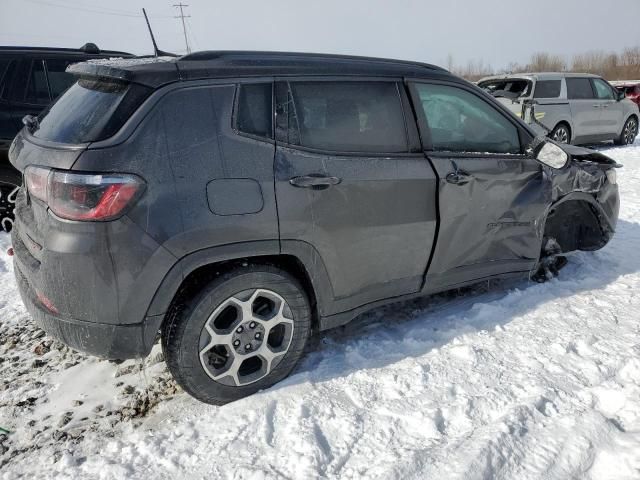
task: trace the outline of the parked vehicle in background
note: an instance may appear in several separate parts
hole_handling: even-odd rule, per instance
[[[82,63],[69,68],[79,79],[33,124],[26,125],[10,148],[10,160],[26,177],[17,197],[15,226],[12,233],[15,273],[23,301],[38,324],[53,337],[79,350],[109,358],[121,359],[148,356],[159,330],[167,365],[179,384],[190,394],[206,402],[223,403],[257,392],[286,377],[300,358],[311,332],[343,325],[371,307],[496,278],[549,278],[563,265],[565,252],[600,249],[614,235],[619,203],[614,161],[601,153],[569,145],[562,146],[540,137],[487,93],[438,67],[404,61],[330,55],[252,52],[199,52],[176,59]]]
[[[113,51],[102,51],[94,44],[89,43],[78,49],[37,47],[0,46],[0,222],[3,229],[7,230],[11,228],[13,207],[11,194],[21,182],[20,174],[8,163],[7,152],[14,137],[23,126],[22,121],[26,114],[36,116],[75,81],[75,77],[64,70],[71,64],[94,58],[131,57],[128,53]]]
[[[610,82],[617,90],[623,92],[628,99],[639,105],[640,105],[640,80],[626,80],[624,81],[614,81]]]
[[[612,140],[617,144],[624,145],[633,143],[638,132],[638,123],[640,116],[638,105],[630,100],[603,79],[595,75],[572,73],[529,73],[488,77],[481,80],[478,85],[499,100],[538,132],[547,134],[553,139],[561,143],[584,144]]]

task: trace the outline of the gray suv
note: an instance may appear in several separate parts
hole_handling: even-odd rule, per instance
[[[498,99],[529,124],[539,133],[548,133],[551,138],[562,143],[583,144],[611,140],[620,145],[632,144],[638,132],[639,109],[637,104],[625,98],[624,93],[618,91],[602,78],[594,75],[571,73],[534,73],[506,75],[484,78],[477,84]]]
[[[205,402],[221,404],[266,388],[287,376],[301,356],[311,332],[341,326],[371,307],[497,278],[551,278],[564,263],[565,252],[601,249],[614,233],[619,207],[615,162],[603,154],[541,138],[487,93],[436,66],[392,60],[312,54],[241,52],[202,52],[171,60],[132,59],[81,63],[67,69],[78,79],[53,105],[26,125],[13,142],[8,156],[25,177],[16,199],[16,219],[12,235],[15,271],[22,299],[36,322],[51,336],[79,350],[111,359],[145,357],[159,335],[169,370],[187,392]]]

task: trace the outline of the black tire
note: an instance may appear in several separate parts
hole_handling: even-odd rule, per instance
[[[633,144],[638,133],[638,119],[632,115],[626,122],[619,137],[613,140],[615,145],[629,145]]]
[[[6,168],[0,168],[0,231],[10,232],[13,224],[14,219],[15,199],[16,189],[20,187],[22,183],[22,175],[16,170],[4,167]]]
[[[543,259],[538,265],[536,270],[531,276],[532,280],[538,283],[543,283],[556,277],[559,275],[559,271],[567,265],[568,262],[565,256],[556,256],[550,259]]]
[[[221,405],[250,395],[273,385],[288,376],[302,355],[311,330],[311,307],[301,284],[287,272],[270,265],[249,265],[235,268],[222,274],[193,293],[187,295],[171,309],[162,330],[162,347],[169,370],[179,385],[189,394],[199,400],[210,404]],[[283,298],[288,307],[287,312],[293,320],[286,351],[265,376],[251,383],[240,385],[223,384],[222,380],[228,381],[229,377],[216,381],[206,371],[200,355],[208,347],[202,348],[203,335],[208,335],[205,325],[216,310],[236,296],[247,295],[252,297],[259,293],[259,288],[272,292]],[[251,355],[231,352],[224,361],[233,364],[235,359],[258,357],[257,351]],[[229,331],[235,336],[239,326],[245,325],[245,319],[241,318],[229,323]],[[215,356],[224,359],[224,353]],[[264,344],[268,343],[265,333]]]
[[[569,126],[564,123],[559,123],[553,130],[549,135],[550,138],[559,143],[569,144],[571,141],[571,132]]]

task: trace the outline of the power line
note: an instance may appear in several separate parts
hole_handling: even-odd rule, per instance
[[[131,11],[100,7],[96,7],[90,8],[88,7],[70,3],[63,0],[63,3],[57,3],[50,0],[25,0],[29,2],[53,7],[69,9],[105,15],[117,16],[121,17],[140,18],[144,16],[142,15]],[[150,16],[153,18],[171,18],[173,16],[165,15],[163,16]]]
[[[177,7],[180,11],[180,15],[175,17],[176,18],[180,18],[182,22],[184,36],[187,54],[190,54],[191,52],[188,41],[186,27],[185,22],[185,18],[190,18],[190,16],[185,16],[184,14],[183,7],[187,7],[190,5],[186,4],[178,3],[180,4],[174,4],[173,7]]]
[[[191,39],[191,43],[196,50],[202,49],[201,48],[200,43],[194,32],[193,26],[189,20],[186,21],[188,35]]]

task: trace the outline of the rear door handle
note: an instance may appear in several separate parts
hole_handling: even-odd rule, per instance
[[[600,105],[596,104],[595,105],[594,103],[593,108],[600,108]]]
[[[340,178],[333,176],[327,176],[319,174],[308,174],[310,175],[299,176],[291,178],[289,182],[292,186],[302,188],[325,189],[338,184],[342,181]]]

